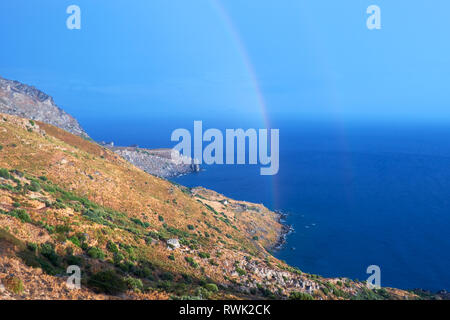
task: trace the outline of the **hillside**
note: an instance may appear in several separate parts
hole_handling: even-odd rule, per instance
[[[83,130],[77,120],[56,105],[52,97],[32,86],[0,77],[0,113],[14,115],[29,119],[41,121],[45,123],[53,125],[66,131],[85,138],[89,138],[88,134]],[[181,163],[171,158],[166,149],[155,150],[131,147],[115,147],[110,144],[103,144],[107,147],[126,159],[126,160],[150,174],[166,178],[199,171],[199,166]]]
[[[330,279],[304,273],[274,258],[268,250],[277,242],[282,228],[277,215],[261,205],[229,199],[222,195],[202,188],[190,189],[150,175],[129,163],[108,149],[48,124],[0,113],[0,212],[0,299],[73,299],[99,299],[236,298],[357,299],[416,299],[415,294],[395,289],[368,290],[364,283],[342,278]],[[64,272],[68,265],[79,265],[82,270],[82,290],[70,291],[63,285],[67,276]]]

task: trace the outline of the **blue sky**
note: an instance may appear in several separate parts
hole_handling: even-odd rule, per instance
[[[285,117],[292,120],[310,118],[335,118],[363,120],[395,120],[450,121],[450,42],[447,37],[450,30],[450,1],[362,0],[343,1],[327,0],[216,0],[141,0],[125,1],[103,0],[37,0],[0,1],[0,36],[2,43],[0,54],[0,75],[34,85],[52,95],[59,105],[83,121],[90,121],[106,114],[111,117],[138,117],[142,119],[162,119],[174,116],[201,119],[206,116],[231,119],[262,118],[258,91],[262,94],[270,118]],[[82,30],[66,29],[66,8],[72,4],[80,5],[82,12]],[[381,7],[382,29],[371,31],[366,28],[366,8],[373,3]]]

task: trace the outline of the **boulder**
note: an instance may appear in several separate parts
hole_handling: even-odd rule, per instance
[[[168,241],[167,239],[168,249],[171,250],[172,250],[180,248],[181,246],[178,239],[169,239]]]

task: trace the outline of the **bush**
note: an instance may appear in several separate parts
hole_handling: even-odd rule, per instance
[[[72,265],[81,266],[82,262],[82,258],[72,255],[67,255],[65,258],[68,265]]]
[[[81,247],[81,243],[79,239],[77,238],[79,237],[73,236],[67,239],[72,242],[75,246],[80,247]]]
[[[144,222],[139,219],[135,218],[131,218],[131,222],[132,221],[136,224],[142,227],[147,228],[151,225],[147,222]]]
[[[22,221],[27,223],[31,222],[31,218],[27,212],[23,209],[14,209],[9,212],[9,215],[19,218]]]
[[[119,294],[127,290],[127,283],[118,275],[112,270],[108,270],[106,271],[102,271],[95,274],[90,277],[88,281],[88,286],[92,288],[96,292],[109,294],[114,295]]]
[[[292,292],[289,297],[290,300],[313,300],[313,297],[309,294],[301,292]]]
[[[40,184],[36,181],[32,181],[30,185],[28,186],[28,190],[35,192],[37,192],[41,190],[41,188]]]
[[[37,253],[38,247],[39,246],[35,243],[31,242],[27,244],[27,247],[31,252],[36,253]]]
[[[188,262],[189,263],[191,267],[195,268],[199,268],[197,267],[199,266],[197,262],[196,263],[192,257],[185,257],[186,262]]]
[[[210,258],[210,254],[208,253],[203,252],[199,252],[198,255],[199,257],[203,259],[208,258]]]
[[[210,284],[207,284],[204,286],[206,290],[207,289],[209,291],[214,293],[219,291],[219,290],[216,284],[212,283],[208,283]]]
[[[246,273],[246,271],[238,267],[235,268],[237,269],[235,269],[237,273],[241,276],[245,275]]]
[[[87,254],[92,258],[95,259],[99,259],[103,260],[105,257],[105,255],[102,250],[96,247],[92,247],[88,250]]]
[[[158,219],[161,223],[162,222],[164,221],[164,217],[163,217],[160,215],[159,214]]]
[[[1,168],[0,171],[0,177],[4,178],[5,179],[10,179],[11,177],[11,176],[8,170],[3,168]]]
[[[116,265],[119,264],[120,264],[121,261],[125,259],[124,255],[121,253],[119,252],[114,254],[113,260]]]
[[[141,291],[143,290],[143,285],[142,280],[131,277],[127,277],[125,280],[126,283],[129,289],[140,292]]]
[[[202,299],[209,299],[211,295],[211,292],[206,289],[202,287],[199,287],[196,291],[196,295]]]
[[[44,243],[46,244],[42,244],[40,250],[41,254],[49,260],[54,266],[58,266],[60,265],[60,261],[59,257],[55,251],[53,244],[49,243]]]
[[[110,241],[108,241],[107,246],[106,246],[108,250],[109,251],[113,253],[118,253],[119,251],[119,250],[117,246],[114,242]]]
[[[20,278],[13,276],[7,277],[4,281],[5,288],[12,292],[16,294],[22,294],[24,290],[24,286],[22,281]]]
[[[172,273],[168,272],[165,272],[163,273],[158,277],[162,280],[168,281],[172,281],[174,279],[174,275]]]
[[[186,227],[190,230],[194,230],[195,229],[193,225],[190,224]]]
[[[57,225],[55,229],[56,232],[62,234],[67,233],[71,231],[70,227],[67,225]]]

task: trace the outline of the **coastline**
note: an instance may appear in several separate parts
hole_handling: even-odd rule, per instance
[[[281,225],[281,229],[279,233],[277,241],[274,244],[271,250],[271,251],[275,252],[281,250],[287,243],[287,238],[293,231],[294,233],[294,228],[293,226],[286,223],[286,218],[288,214],[283,212],[280,210],[274,210],[277,216],[277,222]]]

